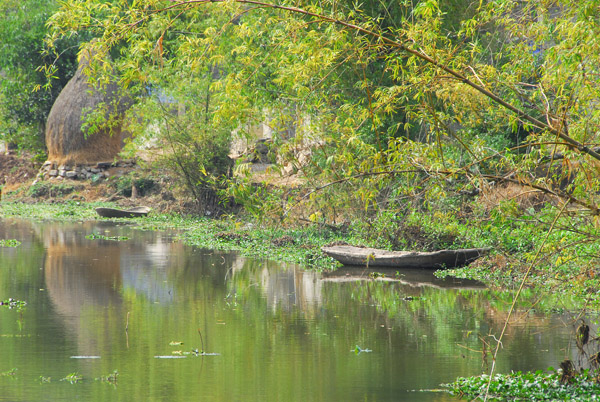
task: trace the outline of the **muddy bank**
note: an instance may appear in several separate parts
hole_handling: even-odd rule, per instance
[[[143,168],[133,160],[109,162],[92,166],[56,166],[49,164],[35,164],[29,154],[0,154],[0,186],[3,200],[27,203],[57,203],[76,201],[85,203],[100,202],[110,202],[125,208],[140,205],[149,206],[158,211],[184,213],[193,210],[193,203],[183,197],[177,196],[173,190],[173,179],[164,171],[158,172]]]
[[[0,185],[4,188],[8,189],[12,188],[16,188],[25,183],[34,180],[37,174],[38,169],[32,161],[30,157],[25,155],[25,156],[10,154],[4,154],[0,153]]]

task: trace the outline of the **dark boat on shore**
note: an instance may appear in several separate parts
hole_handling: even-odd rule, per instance
[[[326,246],[321,248],[324,253],[345,265],[368,267],[411,268],[427,268],[438,269],[459,267],[467,264],[475,260],[486,253],[489,249],[483,248],[448,250],[443,250],[431,252],[401,251],[390,251],[371,248],[350,246],[351,245],[341,245],[337,246]]]
[[[99,216],[107,218],[125,218],[142,217],[148,215],[151,209],[150,207],[141,206],[125,210],[113,208],[109,208],[99,207],[95,209],[95,210]]]

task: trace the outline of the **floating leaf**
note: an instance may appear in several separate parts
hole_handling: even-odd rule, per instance
[[[74,384],[79,382],[84,379],[83,378],[83,377],[76,372],[74,373],[72,373],[61,379],[60,381],[67,381],[72,384]]]
[[[95,233],[93,233],[84,237],[89,240],[98,240],[98,239],[102,240],[115,241],[125,241],[130,239],[126,236],[107,236]]]
[[[3,376],[15,376],[16,374],[17,368],[14,368],[5,372],[0,373],[0,377]]]
[[[186,356],[174,355],[168,355],[164,356],[154,356],[154,358],[161,359],[173,359],[186,358]]]
[[[363,349],[357,345],[356,344],[354,351],[354,353],[358,355],[359,354],[364,352],[365,353],[369,353],[373,351],[369,349]]]
[[[102,358],[100,356],[86,355],[79,355],[77,356],[70,356],[71,359],[98,359]]]
[[[24,308],[27,304],[27,302],[10,298],[9,299],[1,301],[0,302],[0,306],[6,306],[11,309],[14,308],[20,309]]]
[[[15,239],[0,239],[0,247],[16,247],[20,245],[21,243],[21,242]]]

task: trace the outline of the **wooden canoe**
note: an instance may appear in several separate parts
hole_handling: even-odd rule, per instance
[[[347,245],[342,245],[338,246],[326,246],[321,248],[324,253],[345,265],[350,265],[368,267],[409,268],[430,268],[434,269],[451,268],[465,265],[475,260],[487,252],[489,249],[478,248],[470,249],[444,250],[429,252],[403,251],[390,251],[371,248],[358,247]]]
[[[113,208],[107,208],[99,207],[94,210],[102,217],[111,218],[125,218],[140,217],[145,216],[150,212],[151,208],[143,206],[139,206],[141,207],[137,207],[125,210]]]

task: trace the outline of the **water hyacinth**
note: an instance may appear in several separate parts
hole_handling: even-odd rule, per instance
[[[21,242],[15,239],[0,239],[0,247],[16,247],[20,245],[21,243]]]
[[[519,372],[508,374],[495,374],[491,382],[488,375],[484,375],[466,378],[459,378],[453,383],[444,385],[452,394],[471,399],[482,399],[488,391],[488,400],[514,401],[518,400],[539,401],[554,401],[558,400],[579,401],[589,401],[600,400],[600,386],[591,372],[585,371],[580,375],[575,377],[565,384],[561,382],[562,372],[550,368],[548,372],[539,371],[535,372]]]
[[[20,300],[12,299],[14,298],[10,298],[5,300],[0,301],[0,306],[6,306],[11,309],[14,308],[20,309],[25,307],[27,304],[27,302]]]

